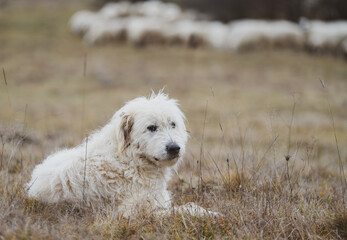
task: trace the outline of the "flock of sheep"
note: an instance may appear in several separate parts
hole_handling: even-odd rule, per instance
[[[244,20],[234,21],[226,24],[221,22],[204,20],[200,15],[192,11],[184,11],[175,4],[152,0],[138,3],[121,2],[115,3],[108,3],[97,12],[79,11],[73,15],[70,21],[70,25],[72,32],[83,36],[85,43],[96,44],[108,41],[127,41],[138,45],[153,44],[184,44],[189,46],[206,45],[218,49],[235,51],[257,46],[281,46],[299,48],[306,47],[313,50],[322,51],[328,50],[347,54],[347,21],[336,21],[332,22],[312,21],[302,18],[298,24],[287,21]]]

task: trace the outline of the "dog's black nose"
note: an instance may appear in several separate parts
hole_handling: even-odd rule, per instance
[[[166,150],[169,155],[173,156],[177,156],[179,153],[180,149],[179,145],[173,142],[172,142],[167,145],[166,146]]]

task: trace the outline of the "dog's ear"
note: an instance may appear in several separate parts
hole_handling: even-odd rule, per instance
[[[118,144],[118,149],[121,153],[122,152],[131,145],[131,133],[134,122],[134,117],[128,114],[124,114],[119,117],[121,117],[118,138],[119,146]]]

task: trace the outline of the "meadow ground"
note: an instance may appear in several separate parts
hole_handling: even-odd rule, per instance
[[[225,239],[229,238],[250,239],[347,239],[346,181],[347,157],[347,61],[330,56],[321,56],[287,50],[246,52],[239,54],[209,50],[167,46],[138,48],[124,44],[115,44],[93,47],[83,44],[79,38],[70,34],[67,25],[68,19],[79,6],[57,4],[47,5],[8,6],[0,9],[0,65],[6,76],[6,82],[2,72],[0,87],[0,239],[110,239]],[[34,166],[42,161],[46,155],[60,148],[77,145],[92,130],[104,125],[116,110],[126,101],[138,96],[149,95],[152,89],[156,91],[164,87],[171,97],[178,99],[185,114],[190,135],[185,162],[169,185],[177,205],[192,201],[223,214],[218,218],[206,216],[202,218],[174,215],[167,217],[141,216],[134,219],[124,219],[114,215],[112,210],[96,211],[66,204],[50,206],[25,198],[24,184],[28,181]],[[324,90],[319,79],[325,82]]]

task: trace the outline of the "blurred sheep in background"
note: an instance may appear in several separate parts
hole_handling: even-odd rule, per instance
[[[109,19],[110,18],[118,18],[126,16],[131,15],[131,9],[132,5],[128,2],[122,2],[114,3],[110,2],[112,3],[107,3],[100,9],[99,14],[104,17]]]
[[[314,50],[333,50],[331,51],[341,50],[346,53],[347,29],[347,21],[339,21],[325,22],[316,20],[314,21],[310,21],[303,18],[299,21],[303,29],[307,31],[307,42],[308,46]]]
[[[127,32],[127,21],[124,19],[104,19],[98,18],[100,19],[97,19],[93,22],[89,24],[88,29],[85,34],[84,37],[84,41],[90,44],[95,44],[104,42],[109,41],[125,41],[127,37],[126,38]]]
[[[233,50],[237,50],[248,45],[256,45],[261,43],[265,43],[276,46],[277,45],[294,46],[303,46],[304,40],[304,34],[300,27],[297,24],[282,20],[283,21],[274,21],[252,20],[241,20],[230,23],[230,27],[229,38],[227,42],[229,48]]]
[[[322,50],[339,51],[347,54],[347,21],[326,22],[318,21],[310,21],[302,18],[299,24],[283,20],[272,21],[258,20],[239,20],[226,23],[201,19],[200,15],[192,11],[184,11],[176,4],[152,0],[138,3],[121,2],[115,3],[108,3],[98,12],[80,11],[74,14],[70,21],[71,31],[77,34],[83,35],[84,41],[90,44],[102,43],[108,41],[126,41],[138,45],[172,43],[178,43],[190,46],[206,45],[216,49],[235,51],[261,46],[300,48],[307,47],[317,51]]]
[[[70,23],[70,27],[72,32],[79,35],[83,35],[86,34],[92,24],[100,20],[101,18],[99,14],[95,13],[86,10],[83,10],[79,11],[72,16],[69,23]]]

